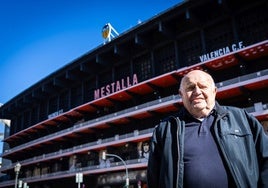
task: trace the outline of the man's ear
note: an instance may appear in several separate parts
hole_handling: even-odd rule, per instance
[[[181,97],[182,95],[182,93],[179,88],[178,92]]]

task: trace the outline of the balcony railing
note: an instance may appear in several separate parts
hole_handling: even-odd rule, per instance
[[[242,76],[227,80],[222,82],[216,83],[216,86],[219,88],[227,86],[232,86],[234,84],[243,82],[252,80],[253,79],[254,79],[264,76],[268,75],[268,69],[267,69],[257,72],[249,74]]]
[[[89,174],[96,174],[105,173],[108,171],[121,170],[126,168],[122,162],[112,162],[109,167],[107,166],[101,167],[103,166],[98,165],[94,165],[80,168],[75,168],[70,170],[60,171],[52,173],[50,173],[42,174],[25,178],[20,178],[23,182],[32,183],[32,182],[43,181],[51,179],[67,177],[75,177],[76,172],[82,172],[84,175]],[[125,160],[128,169],[143,168],[147,167],[147,159],[143,158],[138,158],[140,159]],[[2,187],[14,185],[14,180],[10,180],[8,181],[0,182],[0,187]]]
[[[76,132],[81,130],[98,126],[99,124],[111,121],[115,119],[126,117],[130,115],[130,113],[134,114],[138,112],[139,111],[146,111],[152,109],[153,109],[160,104],[164,106],[164,103],[175,103],[179,101],[180,97],[177,95],[172,95],[167,97],[158,99],[150,102],[133,107],[120,111],[104,116],[75,125],[74,126],[57,132],[37,139],[18,146],[12,148],[7,151],[4,152],[4,155],[7,154],[35,145],[44,141],[46,141],[54,139],[57,137],[61,137],[68,134],[72,133],[73,131],[77,131]]]
[[[46,154],[43,154],[39,156],[35,156],[35,157],[20,161],[20,164],[25,165],[51,159],[53,158],[57,158],[60,156],[68,155],[77,153],[77,152],[85,150],[90,150],[105,146],[109,146],[114,144],[114,142],[118,143],[122,142],[126,142],[131,140],[135,140],[141,138],[148,138],[150,137],[152,133],[154,128],[148,128],[150,129],[140,130],[136,130],[131,133],[129,133],[122,135],[116,135],[113,137],[108,138],[80,145],[72,147],[67,149],[59,150],[59,151]],[[2,166],[1,171],[9,169],[13,169],[15,164],[11,164],[3,167]]]

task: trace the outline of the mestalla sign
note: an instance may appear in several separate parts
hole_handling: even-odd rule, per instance
[[[99,88],[94,91],[94,98],[95,100],[109,95],[111,94],[127,88],[132,86],[138,83],[138,78],[136,74],[131,75],[133,76],[129,76],[120,80],[118,80],[100,88]]]

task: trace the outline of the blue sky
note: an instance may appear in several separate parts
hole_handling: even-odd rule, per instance
[[[114,28],[121,33],[137,25],[138,21],[145,21],[180,2],[182,0],[155,0],[151,1],[145,0],[126,1],[118,0],[109,1],[105,0],[0,0],[0,99],[0,103],[4,104],[17,95],[29,87],[65,65],[89,51],[104,43],[101,34],[102,27],[107,23],[111,23]],[[0,133],[3,132],[3,126],[0,126]],[[0,154],[2,150],[2,145],[0,142]]]
[[[0,84],[0,103],[5,103],[29,87],[70,62],[103,43],[103,39],[101,35],[102,27],[109,22],[120,34],[137,25],[138,21],[145,21],[182,1],[180,0],[159,0],[149,1],[144,0],[126,1],[116,0],[112,1],[98,0],[0,0],[0,71],[1,75]]]

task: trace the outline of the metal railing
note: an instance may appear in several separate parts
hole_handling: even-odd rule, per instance
[[[115,136],[108,138],[102,139],[100,142],[99,140],[76,146],[70,148],[64,149],[54,152],[46,154],[42,154],[42,155],[31,158],[21,161],[20,162],[22,165],[30,162],[35,163],[39,160],[39,161],[46,160],[50,158],[57,157],[60,155],[65,155],[78,152],[78,150],[86,150],[95,149],[99,147],[102,147],[102,144],[107,144],[112,145],[114,140],[115,141],[119,142],[120,141],[124,142],[127,139],[134,139],[140,136],[147,136],[149,137],[152,133],[154,129],[155,128],[148,128],[150,129],[140,130],[136,130],[131,133],[129,133],[122,135]],[[14,165],[16,164],[11,164],[7,166],[3,166],[1,169],[1,171],[14,168]]]
[[[138,111],[139,110],[144,111],[155,108],[156,105],[162,104],[168,102],[175,102],[179,101],[180,97],[177,95],[172,95],[170,96],[152,101],[133,107],[120,111],[104,116],[75,125],[74,126],[57,132],[37,139],[23,144],[12,148],[7,151],[3,153],[6,154],[14,152],[28,147],[32,145],[34,145],[40,142],[50,140],[48,139],[53,139],[57,137],[61,137],[65,135],[65,134],[69,134],[74,131],[79,131],[79,129],[83,129],[95,127],[104,122],[108,122],[114,119],[122,118],[125,116],[129,116],[129,113],[134,113]]]
[[[41,178],[42,180],[42,181],[50,179],[55,179],[55,177],[59,178],[63,177],[67,177],[76,176],[74,175],[78,172],[83,172],[83,174],[96,174],[105,172],[109,171],[109,168],[118,167],[122,167],[122,169],[125,168],[124,164],[121,162],[112,162],[109,167],[105,166],[106,167],[102,167],[99,165],[94,165],[78,168],[73,169],[69,170],[59,171],[51,173],[46,173],[24,178],[21,178],[22,181],[31,183],[32,182],[40,181]],[[147,160],[145,159],[139,159],[126,160],[125,162],[127,166],[131,165],[131,168],[135,168],[135,164],[136,165],[142,164],[143,168],[147,166]],[[6,187],[4,186],[14,185],[14,181],[16,180],[7,180],[9,181],[0,182],[0,187]]]

